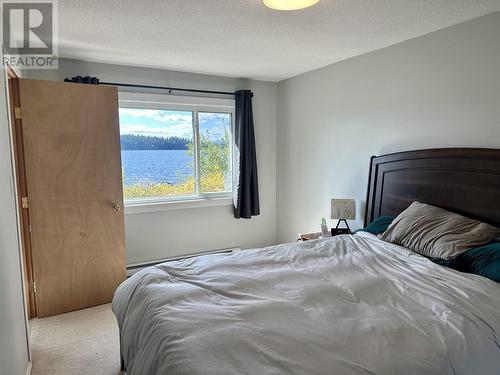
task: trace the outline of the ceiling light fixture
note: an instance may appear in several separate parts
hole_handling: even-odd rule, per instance
[[[318,3],[320,0],[263,0],[263,3],[268,7],[277,10],[296,10],[305,8],[310,7]]]

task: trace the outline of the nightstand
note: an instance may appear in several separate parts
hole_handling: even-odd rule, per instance
[[[314,233],[299,234],[299,239],[298,237],[297,241],[305,241],[318,239],[323,238],[321,232],[312,232]],[[352,232],[347,228],[331,228],[331,237],[344,234],[352,234]]]

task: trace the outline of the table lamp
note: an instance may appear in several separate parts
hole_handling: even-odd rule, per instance
[[[338,220],[336,228],[338,228],[341,222],[344,222],[350,233],[350,228],[346,220],[356,220],[356,201],[353,199],[331,199],[331,219],[336,219]]]

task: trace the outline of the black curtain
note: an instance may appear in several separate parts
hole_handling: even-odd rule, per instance
[[[70,78],[65,78],[64,81],[65,82],[81,83],[86,84],[99,84],[99,79],[95,77],[87,76],[78,76],[80,75]]]
[[[250,219],[252,217],[260,214],[256,155],[254,125],[253,121],[252,102],[253,93],[249,90],[240,90],[235,93],[235,145],[234,166],[235,170],[234,203],[234,217]]]

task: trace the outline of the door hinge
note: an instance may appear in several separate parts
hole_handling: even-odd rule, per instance
[[[33,293],[36,294],[37,292],[36,282],[32,282],[31,284],[30,282],[30,287]]]
[[[22,112],[21,107],[15,107],[14,110],[15,119],[22,119]]]
[[[21,201],[22,208],[26,208],[25,209],[29,208],[29,202],[28,197],[23,197],[22,196]]]
[[[32,230],[32,225],[30,224],[28,224],[28,231],[31,232]]]

